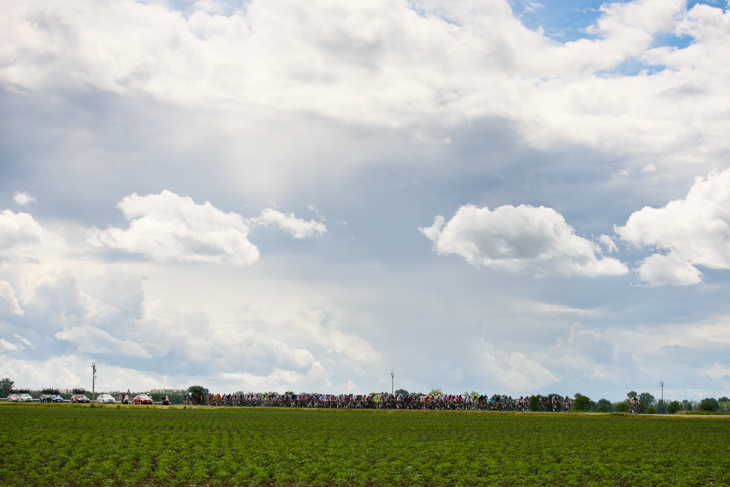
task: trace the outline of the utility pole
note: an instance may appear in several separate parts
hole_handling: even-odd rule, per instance
[[[96,370],[96,364],[95,362],[91,365],[93,373],[92,382],[92,401],[96,400],[95,399],[95,390]]]
[[[664,382],[662,381],[660,381],[661,389],[661,414],[664,414],[665,412],[665,407],[663,398],[663,394]]]
[[[392,386],[392,393],[391,393],[393,396],[394,392],[394,372],[391,372]]]

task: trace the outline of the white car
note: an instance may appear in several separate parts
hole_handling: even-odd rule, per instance
[[[19,395],[18,402],[33,402],[33,398],[29,394],[25,393]]]
[[[100,404],[115,404],[116,402],[115,398],[109,394],[100,394],[97,398],[96,402]]]

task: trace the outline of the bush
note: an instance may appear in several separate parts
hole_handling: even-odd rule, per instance
[[[595,407],[597,412],[612,412],[613,410],[613,404],[608,399],[602,398],[597,402]]]
[[[657,414],[657,411],[655,407],[653,406],[648,406],[646,409],[646,414]]]
[[[614,411],[619,412],[625,413],[629,411],[629,404],[626,402],[618,402],[614,407]]]
[[[679,402],[675,400],[670,403],[667,407],[667,409],[670,414],[674,414],[682,410],[682,406]]]

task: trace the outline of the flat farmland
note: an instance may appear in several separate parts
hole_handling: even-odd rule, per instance
[[[519,485],[542,486],[652,486],[730,485],[730,417],[629,416],[625,415],[425,411],[320,410],[245,408],[106,407],[35,405],[0,405],[0,485],[104,486],[109,485],[154,486],[426,486]]]

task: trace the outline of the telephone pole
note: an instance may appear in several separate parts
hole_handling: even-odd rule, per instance
[[[660,381],[661,389],[661,414],[664,414],[665,412],[665,408],[663,396],[664,381]]]
[[[97,376],[96,375],[96,364],[95,362],[91,364],[93,374],[92,379],[92,401],[96,400],[95,399],[95,381]]]
[[[392,386],[392,391],[391,393],[393,396],[394,392],[394,372],[391,372]]]

